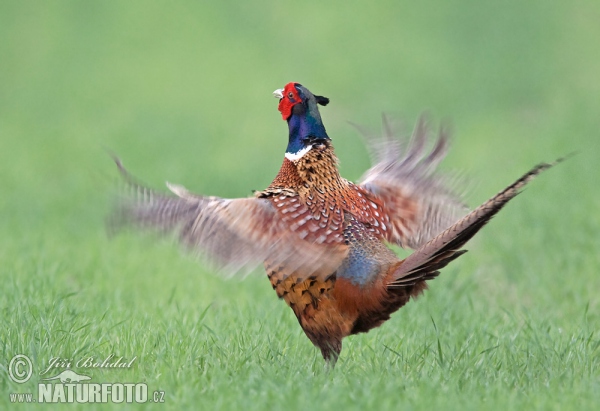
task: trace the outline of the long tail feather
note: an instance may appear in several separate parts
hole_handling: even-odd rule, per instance
[[[523,187],[544,171],[564,160],[567,157],[563,157],[550,164],[543,163],[536,166],[513,183],[425,244],[404,260],[395,272],[388,287],[402,287],[414,284],[418,281],[435,277],[443,267],[466,251],[459,249],[468,241],[495,215],[512,199],[520,193]]]

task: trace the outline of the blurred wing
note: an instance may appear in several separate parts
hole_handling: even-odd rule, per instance
[[[448,144],[447,132],[441,129],[439,137],[430,151],[426,151],[428,144],[428,131],[425,119],[420,117],[409,144],[403,143],[388,119],[384,115],[383,122],[384,133],[383,138],[371,137],[362,130],[369,140],[373,165],[363,176],[360,181],[360,186],[382,200],[393,227],[389,240],[400,246],[416,249],[458,220],[466,211],[466,206],[460,201],[460,196],[452,190],[450,181],[436,173],[437,166],[446,155]]]
[[[182,187],[168,184],[169,189],[178,196],[161,194],[134,182],[120,165],[120,167],[128,182],[128,186],[133,193],[120,201],[118,208],[111,221],[113,228],[129,226],[159,230],[164,233],[173,232],[177,233],[181,242],[214,263],[226,274],[239,273],[246,273],[268,260],[271,266],[285,266],[287,272],[303,279],[312,276],[325,277],[333,273],[347,253],[345,244],[318,244],[304,240],[283,223],[272,203],[268,199],[253,198],[227,199],[194,195]]]

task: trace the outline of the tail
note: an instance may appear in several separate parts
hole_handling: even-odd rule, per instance
[[[42,379],[45,381],[58,379],[60,378],[60,374],[58,375],[50,378]]]
[[[559,159],[552,163],[543,163],[536,166],[512,184],[481,205],[428,242],[404,260],[393,274],[388,288],[411,286],[419,281],[435,278],[439,274],[439,270],[467,251],[459,249],[468,241],[495,215],[512,199],[520,193],[523,187],[544,171],[565,160],[568,156]]]

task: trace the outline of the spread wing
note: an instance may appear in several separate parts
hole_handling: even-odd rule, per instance
[[[268,260],[271,266],[286,266],[286,271],[302,280],[311,276],[324,277],[334,272],[346,255],[347,247],[343,244],[320,244],[304,240],[301,235],[293,231],[283,222],[275,207],[268,199],[252,198],[226,199],[192,194],[183,187],[167,184],[174,195],[162,194],[147,188],[135,181],[116,160],[126,181],[129,193],[121,198],[110,222],[111,228],[118,229],[126,226],[144,229],[153,229],[163,233],[176,232],[181,243],[214,263],[224,274],[247,273]]]
[[[363,176],[359,182],[360,186],[382,200],[393,227],[389,240],[399,246],[417,249],[443,230],[458,220],[467,211],[459,196],[453,189],[455,184],[435,171],[437,167],[446,154],[448,146],[448,134],[443,128],[432,148],[428,152],[428,129],[424,116],[419,119],[410,142],[406,144],[402,140],[389,120],[383,116],[383,137],[373,137],[361,130],[369,140],[373,165]]]

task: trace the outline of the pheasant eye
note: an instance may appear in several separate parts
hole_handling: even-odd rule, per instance
[[[294,97],[293,93],[291,92],[288,93],[288,98],[293,99]]]

